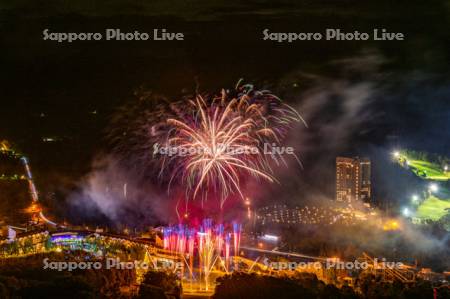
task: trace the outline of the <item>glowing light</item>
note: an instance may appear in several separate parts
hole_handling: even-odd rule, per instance
[[[414,196],[413,194],[411,198],[413,202],[417,202],[419,199],[418,195],[414,194]]]
[[[398,221],[394,220],[388,220],[383,226],[383,230],[386,231],[395,231],[400,229],[400,225],[399,225]]]
[[[278,241],[279,239],[279,237],[274,235],[266,234],[262,236],[262,240],[263,239],[270,241]]]
[[[10,150],[10,146],[8,142],[6,140],[2,140],[1,142],[0,140],[0,151],[5,151],[5,152]]]
[[[37,203],[33,202],[27,209],[24,210],[28,213],[37,213],[41,211],[41,209]]]
[[[410,210],[406,207],[405,207],[402,212],[403,215],[407,217],[410,216]]]
[[[395,151],[394,150],[393,155],[395,158],[399,158],[400,156],[400,152],[399,151]]]
[[[234,222],[233,225],[233,231],[234,249],[234,255],[237,256],[239,255],[240,240],[241,232],[241,228],[242,230],[241,224],[239,224],[236,222]]]
[[[229,272],[230,266],[230,245],[232,237],[235,245],[235,255],[239,250],[241,224],[233,223],[233,233],[225,233],[224,224],[213,225],[212,219],[205,219],[199,227],[190,229],[183,225],[168,227],[164,228],[163,233],[163,245],[165,249],[186,256],[186,262],[189,266],[189,272],[192,279],[194,266],[200,271],[200,276],[205,285],[206,290],[209,286],[209,277],[211,272],[215,266],[219,265]]]
[[[432,183],[428,186],[430,187],[428,188],[430,192],[437,192],[439,189],[438,185],[434,183]]]

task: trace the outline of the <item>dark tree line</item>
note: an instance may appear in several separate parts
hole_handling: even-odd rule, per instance
[[[433,298],[433,288],[430,282],[420,280],[413,284],[405,284],[398,281],[392,282],[384,282],[378,277],[372,275],[368,275],[361,277],[357,280],[354,288],[346,286],[338,288],[333,285],[327,284],[317,279],[315,275],[306,273],[300,273],[295,277],[278,277],[264,276],[253,274],[239,273],[235,273],[218,279],[218,283],[213,299],[237,299],[241,298],[268,299],[272,298],[283,299],[297,298],[320,299],[429,299]],[[450,289],[447,287],[441,287],[436,289],[438,299],[450,298]]]

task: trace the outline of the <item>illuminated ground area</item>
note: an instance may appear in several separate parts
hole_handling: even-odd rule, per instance
[[[418,177],[431,182],[427,190],[424,190],[425,198],[418,206],[414,217],[424,220],[427,219],[437,221],[450,212],[450,190],[444,185],[450,178],[450,172],[448,168],[450,165],[441,165],[425,159],[418,159],[418,157],[411,157],[421,155],[417,153],[405,151],[393,153],[397,162],[403,167],[411,171]]]
[[[408,163],[412,171],[418,176],[425,179],[434,180],[445,181],[450,179],[450,172],[448,171],[443,171],[439,165],[430,162],[417,160],[408,160]]]
[[[435,221],[439,220],[444,216],[450,213],[450,191],[443,186],[439,186],[440,191],[435,194],[429,193],[423,202],[421,202],[417,208],[416,212],[415,217],[422,219],[429,219]]]
[[[416,217],[424,219],[430,219],[435,221],[439,219],[449,213],[450,205],[450,200],[442,200],[434,196],[430,196],[421,204],[419,206],[416,212]]]
[[[450,179],[450,171],[446,170],[441,166],[436,163],[430,161],[415,159],[411,157],[405,152],[400,152],[396,154],[397,162],[401,165],[409,168],[414,174],[423,179],[442,181],[446,181]]]

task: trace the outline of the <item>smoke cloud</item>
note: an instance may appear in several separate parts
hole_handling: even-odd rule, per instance
[[[300,124],[290,132],[286,145],[297,148],[302,166],[293,159],[289,160],[288,167],[274,167],[279,183],[272,184],[249,180],[245,187],[245,194],[251,198],[254,208],[273,203],[285,203],[292,206],[306,205],[325,206],[334,205],[335,167],[335,156],[368,156],[372,161],[374,201],[383,208],[388,201],[394,208],[401,204],[405,189],[421,188],[417,179],[405,175],[390,161],[389,152],[401,142],[408,144],[412,133],[402,134],[409,123],[413,122],[418,108],[410,109],[398,104],[393,99],[415,90],[420,85],[400,84],[394,88],[393,83],[405,81],[379,70],[385,61],[378,56],[370,54],[357,58],[333,62],[333,67],[337,70],[334,77],[293,72],[280,79],[278,87],[282,92],[278,94],[298,111],[308,124],[307,128]],[[174,220],[176,202],[170,200],[166,190],[145,179],[145,175],[137,174],[121,165],[112,154],[93,162],[92,172],[81,182],[79,191],[70,196],[71,206],[85,216],[99,212],[113,223],[120,223],[134,226],[164,224]],[[388,217],[376,210],[379,216],[353,227],[335,226],[327,229],[301,226],[284,228],[283,232],[292,242],[298,237],[299,243],[311,245],[293,249],[328,255],[340,253],[346,258],[356,257],[364,251],[374,255],[388,258],[407,257],[412,261],[417,258],[430,265],[440,266],[436,253],[448,256],[448,233],[437,233],[430,227],[420,228],[397,218],[401,223],[401,231],[387,232],[382,230],[382,224]],[[434,91],[442,95],[442,88],[427,88],[423,92],[431,97]],[[297,88],[286,88],[297,82],[307,82],[300,92]],[[233,213],[239,212],[240,204],[228,209]],[[407,124],[399,123],[398,115]],[[411,100],[416,103],[416,97]],[[437,144],[435,140],[429,142]]]
[[[74,209],[78,211],[78,215],[83,215],[84,218],[88,218],[98,212],[109,219],[112,224],[127,225],[135,227],[144,227],[150,225],[156,225],[170,220],[170,202],[166,197],[168,196],[156,187],[147,183],[140,177],[131,171],[125,169],[119,165],[114,157],[107,155],[94,161],[91,172],[84,178],[80,184],[79,190],[70,196],[69,202]]]

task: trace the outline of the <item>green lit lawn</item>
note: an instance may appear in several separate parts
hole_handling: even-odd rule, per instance
[[[443,216],[447,214],[449,212],[445,210],[450,208],[450,200],[442,200],[437,198],[433,196],[430,196],[419,206],[416,213],[416,217],[424,219],[438,220]]]
[[[418,176],[424,179],[441,181],[445,181],[450,179],[450,171],[445,172],[440,165],[426,161],[422,160],[414,160],[409,158],[405,153],[401,153],[400,157],[396,160],[402,165],[406,165],[406,161],[408,161],[408,164],[412,172]]]
[[[431,195],[423,202],[418,206],[415,217],[423,219],[430,219],[435,221],[446,215],[450,212],[450,190],[440,187],[439,192],[435,195]],[[408,167],[414,174],[423,179],[434,181],[446,181],[450,179],[450,172],[445,172],[440,165],[422,160],[413,160],[408,157],[405,152],[401,152],[397,157],[397,162],[404,167]],[[437,194],[440,197],[436,197]]]
[[[409,164],[410,167],[413,168],[414,173],[419,176],[426,179],[433,180],[437,180],[444,181],[450,179],[450,172],[444,172],[439,165],[424,161],[416,160],[408,160]],[[423,175],[425,172],[426,176]]]

